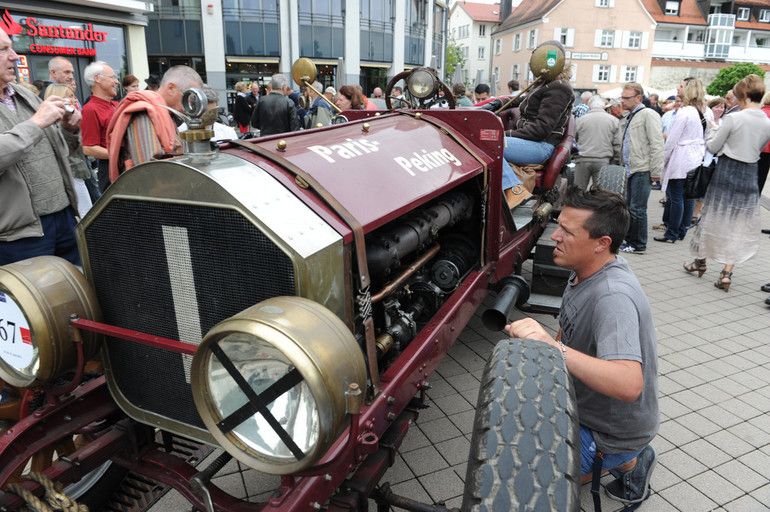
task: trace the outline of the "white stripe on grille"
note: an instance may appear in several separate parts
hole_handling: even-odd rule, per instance
[[[199,312],[187,228],[175,226],[162,226],[166,257],[179,339],[184,342],[197,345],[201,344],[202,336]],[[182,354],[182,361],[186,382],[190,384],[190,376],[192,356]]]

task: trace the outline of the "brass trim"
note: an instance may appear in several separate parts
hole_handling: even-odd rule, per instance
[[[194,400],[199,413],[207,427],[222,447],[237,459],[252,468],[271,474],[290,474],[309,467],[323,455],[344,429],[348,402],[346,392],[352,384],[362,387],[366,384],[366,364],[356,339],[339,318],[321,304],[299,297],[274,297],[249,308],[218,324],[208,332],[193,359],[191,376]],[[232,431],[224,434],[218,425],[222,418],[211,398],[209,375],[209,363],[213,355],[210,346],[236,333],[247,334],[266,343],[279,350],[301,374],[315,401],[319,420],[319,431],[317,443],[301,460],[277,459],[251,449]]]
[[[324,305],[345,321],[350,317],[346,299],[338,293],[346,287],[344,243],[341,236],[316,214],[267,172],[242,158],[222,152],[210,162],[193,167],[185,157],[145,163],[124,174],[110,187],[77,227],[77,238],[86,274],[92,282],[92,273],[85,235],[88,228],[104,211],[112,201],[120,199],[192,205],[235,210],[262,232],[290,258],[294,268],[296,293]],[[123,411],[136,420],[216,446],[217,442],[209,432],[156,413],[137,408],[120,393],[107,351],[103,350],[104,365],[110,392]],[[276,205],[288,208],[297,223],[297,227],[313,227],[309,232],[289,238],[274,231],[275,220],[260,218],[261,212],[273,213],[276,218],[283,214],[273,212]],[[261,184],[266,183],[285,195],[271,198]]]
[[[70,336],[70,319],[72,315],[92,320],[101,321],[101,312],[95,292],[79,269],[65,260],[54,256],[40,256],[0,267],[0,290],[6,293],[18,304],[29,325],[33,345],[37,350],[37,367],[34,378],[28,378],[6,364],[4,359],[0,359],[0,377],[9,384],[19,387],[39,385],[56,378],[65,372],[74,369],[77,364],[76,348]],[[83,347],[86,361],[97,353],[103,337],[93,333],[83,333]]]

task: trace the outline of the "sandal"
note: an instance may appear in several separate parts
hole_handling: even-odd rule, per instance
[[[720,272],[720,276],[718,280],[714,284],[716,288],[722,289],[726,292],[728,292],[731,285],[732,272],[723,271]]]
[[[707,269],[706,264],[706,259],[700,259],[696,258],[693,262],[683,265],[685,271],[691,274],[698,273],[699,279],[705,273]]]

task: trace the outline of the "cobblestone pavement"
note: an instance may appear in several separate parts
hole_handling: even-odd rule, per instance
[[[651,483],[654,494],[637,510],[646,512],[726,510],[732,512],[770,511],[770,349],[770,310],[759,287],[770,280],[770,238],[762,235],[759,254],[747,263],[736,268],[729,294],[713,287],[720,268],[712,262],[701,280],[682,271],[682,263],[691,259],[687,243],[665,244],[654,242],[651,231],[647,254],[626,256],[651,301],[658,338],[661,429],[653,444],[659,459]],[[394,465],[384,476],[396,493],[425,502],[444,501],[449,508],[460,506],[479,382],[487,356],[501,335],[484,329],[479,318],[483,305],[431,379],[430,408],[421,412],[417,425],[410,429]],[[214,482],[235,496],[252,498],[277,485],[278,479],[250,471],[238,472],[238,465],[233,461]],[[181,497],[172,491],[152,509],[156,512],[186,509]],[[650,225],[658,223],[663,210],[658,203],[660,192],[652,192],[649,205]],[[558,322],[551,316],[532,315],[555,334]],[[594,510],[587,485],[581,489],[582,510]],[[603,511],[620,511],[619,504],[603,497]],[[770,214],[763,210],[763,225],[770,228]]]

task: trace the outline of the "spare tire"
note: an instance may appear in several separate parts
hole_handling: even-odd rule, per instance
[[[479,393],[466,477],[462,511],[474,510],[504,512],[523,510],[532,511],[576,511],[580,510],[579,489],[579,427],[573,387],[562,357],[558,350],[540,341],[508,339],[497,344],[485,368]]]
[[[602,189],[618,193],[625,196],[625,191],[627,178],[625,168],[620,165],[604,165],[600,170],[597,176],[597,180],[592,186],[593,189]]]

